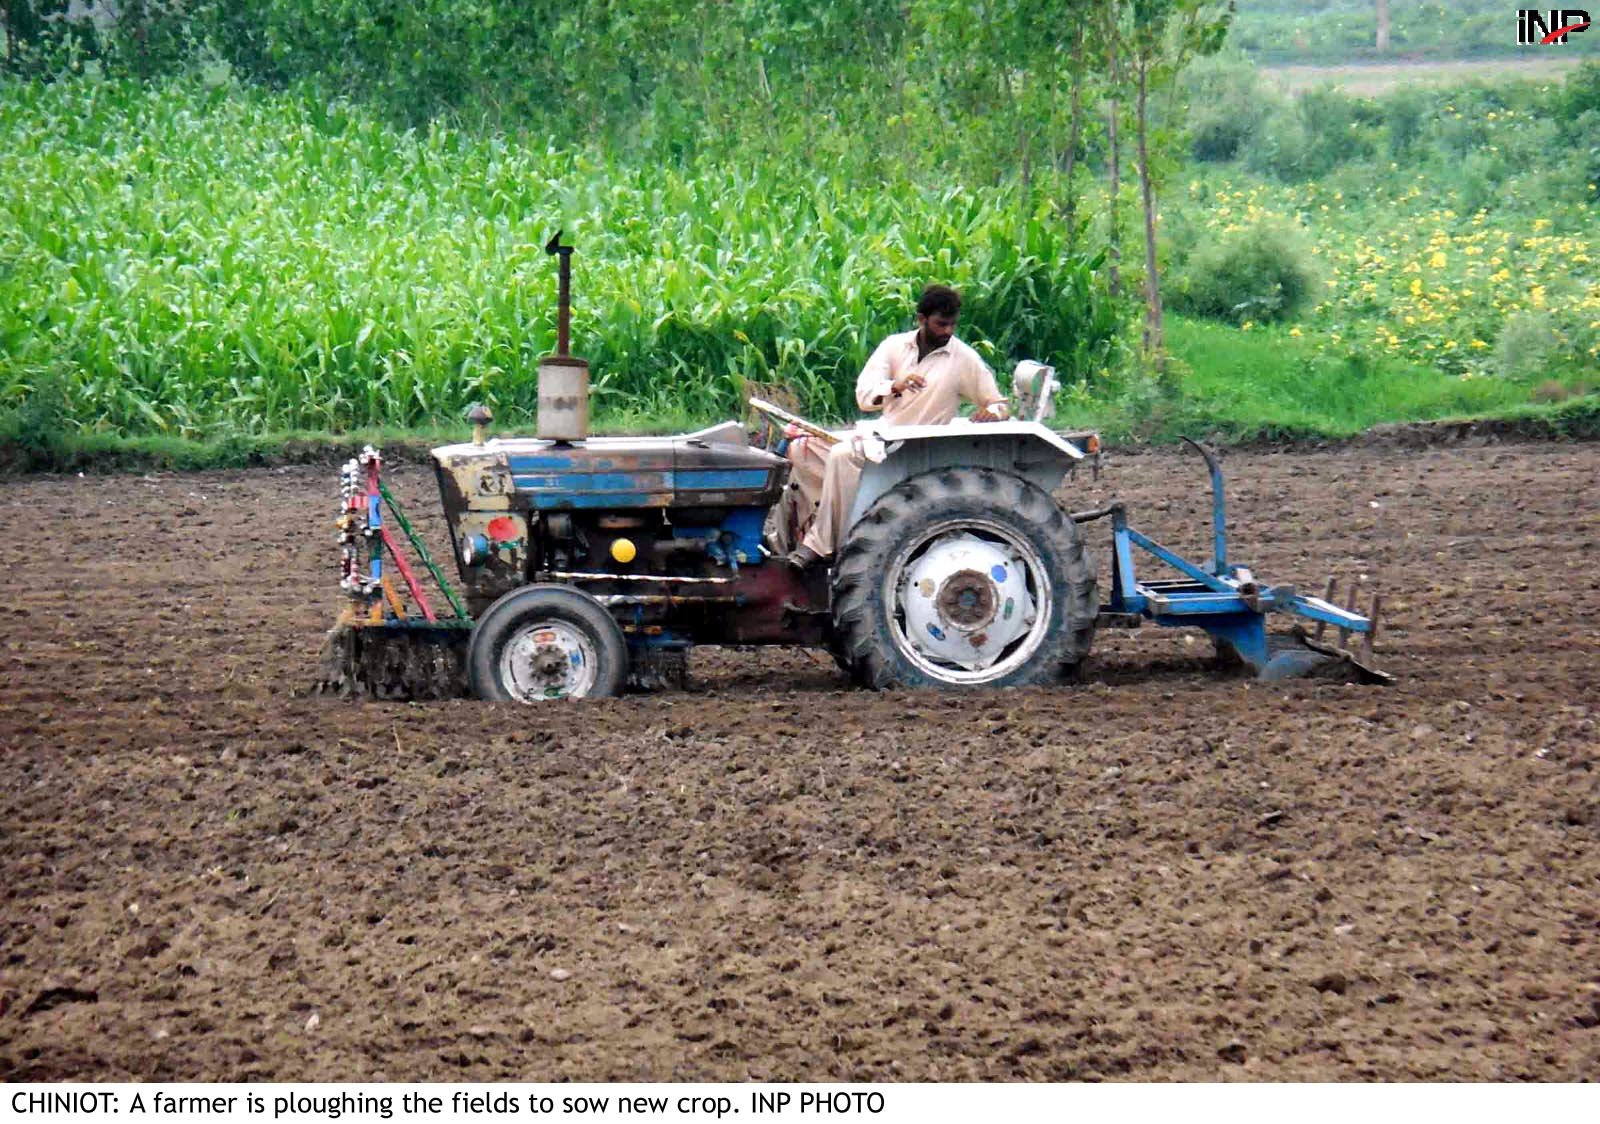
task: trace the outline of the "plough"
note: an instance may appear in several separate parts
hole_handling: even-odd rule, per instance
[[[1101,627],[1137,627],[1147,620],[1164,627],[1198,627],[1210,634],[1224,658],[1241,661],[1266,681],[1315,675],[1348,676],[1362,682],[1389,683],[1393,678],[1372,665],[1373,646],[1377,637],[1381,597],[1374,591],[1365,617],[1353,609],[1359,586],[1352,581],[1348,609],[1333,603],[1338,581],[1330,577],[1323,597],[1300,596],[1293,585],[1263,586],[1249,568],[1228,563],[1224,482],[1220,461],[1210,448],[1184,437],[1207,461],[1212,494],[1213,557],[1204,567],[1182,557],[1131,527],[1123,504],[1072,514],[1074,522],[1085,523],[1109,517],[1112,521],[1113,577],[1110,600],[1097,617]],[[1179,578],[1140,581],[1136,575],[1134,551],[1136,547],[1179,573]],[[1297,623],[1287,636],[1269,634],[1266,623],[1270,613],[1285,613],[1316,625],[1312,635]],[[1323,642],[1329,624],[1339,631],[1338,645]],[[1352,636],[1360,638],[1360,655],[1348,647]]]

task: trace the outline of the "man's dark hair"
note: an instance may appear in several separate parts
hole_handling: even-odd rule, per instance
[[[940,315],[954,317],[959,314],[961,299],[959,293],[953,288],[938,284],[931,284],[925,288],[918,302],[916,311],[919,315],[930,316]]]

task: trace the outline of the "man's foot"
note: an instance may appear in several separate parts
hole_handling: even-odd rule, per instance
[[[786,560],[789,566],[798,571],[804,572],[826,561],[824,557],[806,545],[802,544],[786,556]]]

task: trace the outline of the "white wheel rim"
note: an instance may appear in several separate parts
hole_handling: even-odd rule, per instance
[[[523,625],[514,632],[501,650],[498,677],[509,695],[519,702],[530,703],[587,696],[598,679],[599,663],[595,646],[585,633],[564,621],[542,620]]]
[[[999,680],[1026,664],[1040,649],[1049,630],[1054,594],[1043,559],[1025,537],[997,522],[981,519],[961,519],[937,523],[900,550],[885,575],[884,594],[892,639],[900,653],[929,678],[952,684],[975,685]]]

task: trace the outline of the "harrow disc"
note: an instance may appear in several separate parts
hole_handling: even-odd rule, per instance
[[[440,699],[466,697],[470,694],[466,672],[466,651],[471,629],[443,624],[432,626],[401,624],[354,624],[342,621],[327,633],[320,652],[321,669],[317,692],[345,697],[388,699]]]

